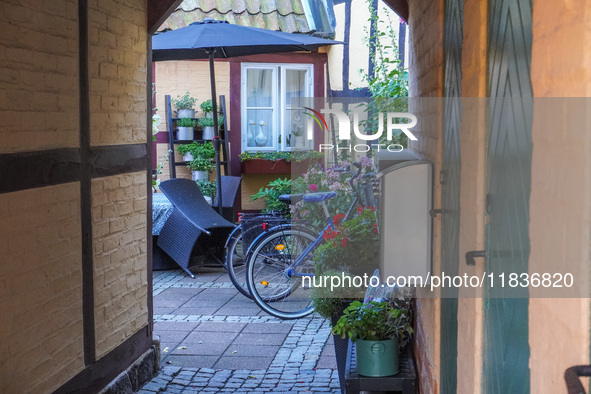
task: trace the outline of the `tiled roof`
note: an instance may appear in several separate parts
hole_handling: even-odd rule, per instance
[[[225,20],[231,23],[241,25],[291,33],[309,33],[311,29],[308,24],[301,0],[184,0],[181,4],[169,17],[158,30],[177,29],[188,25],[193,22],[202,21],[207,18],[212,18],[218,20]]]

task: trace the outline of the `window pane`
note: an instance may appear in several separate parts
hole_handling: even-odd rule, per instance
[[[305,115],[304,110],[296,109],[291,110],[287,110],[284,117],[284,130],[286,137],[287,147],[294,149],[308,149],[312,148],[312,141],[307,140],[306,129],[306,125],[307,115]]]
[[[273,110],[249,110],[247,112],[247,148],[270,148],[274,147],[273,134]]]
[[[287,69],[286,72],[286,89],[285,96],[287,105],[291,105],[291,99],[293,98],[306,97],[306,70],[301,70]]]
[[[247,71],[247,107],[273,107],[272,86],[272,82],[273,70],[249,69]]]

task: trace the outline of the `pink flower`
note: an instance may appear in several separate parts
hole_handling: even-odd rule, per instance
[[[310,184],[309,186],[309,190],[312,192],[317,192],[318,190],[318,185],[314,184]]]

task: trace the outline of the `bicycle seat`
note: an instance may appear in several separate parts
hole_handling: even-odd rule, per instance
[[[283,194],[278,197],[279,201],[289,205],[293,203],[294,204],[302,200],[302,198],[303,194]]]
[[[303,199],[305,202],[312,203],[318,203],[327,200],[336,196],[337,194],[334,192],[316,192],[314,193],[307,193],[303,195]]]

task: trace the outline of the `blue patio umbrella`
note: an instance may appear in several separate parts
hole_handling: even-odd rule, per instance
[[[231,24],[226,21],[207,19],[202,22],[195,22],[186,27],[154,35],[152,39],[152,61],[203,59],[209,59],[211,88],[212,93],[213,119],[215,136],[213,141],[216,154],[217,190],[219,212],[222,213],[222,200],[220,162],[220,143],[217,113],[217,104],[215,84],[214,58],[225,58],[268,53],[302,51],[310,51],[326,45],[342,44],[339,42],[306,35],[280,32],[257,28]]]

